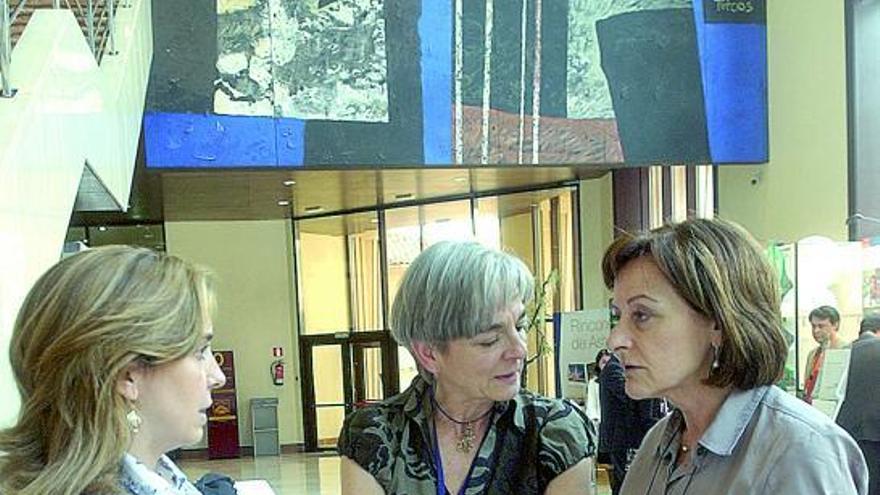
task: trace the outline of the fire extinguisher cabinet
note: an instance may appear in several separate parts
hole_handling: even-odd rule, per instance
[[[277,411],[278,403],[278,398],[253,398],[250,402],[252,425],[253,448],[254,456],[280,455],[280,448]]]

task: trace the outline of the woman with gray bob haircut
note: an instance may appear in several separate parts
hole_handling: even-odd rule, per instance
[[[543,397],[519,388],[526,352],[526,306],[533,296],[534,280],[527,267],[516,257],[474,242],[442,242],[435,244],[420,254],[406,271],[395,298],[390,317],[393,337],[413,355],[421,372],[405,391],[379,404],[356,411],[347,418],[340,434],[339,451],[342,456],[342,492],[348,494],[409,493],[413,494],[504,493],[588,493],[596,437],[584,414],[568,402]]]

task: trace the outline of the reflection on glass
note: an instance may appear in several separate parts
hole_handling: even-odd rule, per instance
[[[480,211],[494,211],[498,217],[500,243],[501,248],[520,257],[534,274],[536,285],[542,284],[554,271],[560,281],[550,289],[552,295],[548,297],[546,311],[548,316],[556,311],[571,311],[579,308],[579,292],[574,238],[575,232],[572,193],[575,189],[566,187],[555,189],[521,193],[501,196],[494,198],[481,198],[477,204]],[[541,393],[552,395],[555,389],[555,374],[552,364],[552,356],[547,354],[534,362],[529,368],[526,386]],[[530,356],[534,356],[538,349],[536,336],[529,335]],[[548,345],[552,346],[552,329],[548,328],[546,335]]]
[[[312,347],[312,376],[317,378],[314,385],[316,405],[329,404],[344,404],[342,359],[341,346],[337,345],[326,345]]]
[[[459,200],[412,207],[393,209],[386,212],[388,279],[388,297],[389,311],[403,275],[410,264],[422,250],[442,240],[457,240],[474,238],[474,228],[471,217],[470,200]],[[399,383],[402,389],[406,388],[416,373],[414,360],[404,348],[399,353]]]
[[[398,346],[399,378],[399,386],[400,390],[405,390],[410,384],[413,379],[418,375],[418,371],[415,359],[413,357],[407,349],[401,346]]]
[[[363,348],[363,379],[364,387],[362,400],[374,402],[383,400],[384,396],[382,378],[382,354],[380,346]]]
[[[332,448],[337,445],[338,435],[341,430],[346,413],[345,406],[330,406],[322,407],[318,406],[316,410],[318,437],[318,444],[319,448]]]
[[[344,218],[339,216],[300,221],[298,225],[299,230],[300,284],[304,328],[300,330],[302,334],[316,334],[348,331],[351,325],[346,261],[347,253]]]
[[[304,323],[303,334],[337,333],[352,330],[356,331],[379,330],[383,328],[381,305],[381,252],[375,212],[369,212],[299,221],[300,286],[302,293]]]

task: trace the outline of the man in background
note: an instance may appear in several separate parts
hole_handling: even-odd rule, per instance
[[[869,471],[869,495],[880,495],[880,404],[877,399],[880,395],[880,337],[880,316],[868,316],[863,319],[860,326],[860,336],[852,345],[846,394],[836,421],[843,428],[856,440],[866,459]]]
[[[805,384],[803,398],[807,403],[812,403],[814,390],[824,361],[826,350],[843,348],[845,343],[838,336],[840,316],[837,310],[830,306],[821,306],[812,310],[809,315],[813,338],[819,345],[808,353],[806,361],[805,374]]]

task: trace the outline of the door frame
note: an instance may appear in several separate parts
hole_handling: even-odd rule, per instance
[[[397,351],[398,347],[388,331],[349,332],[348,330],[329,334],[303,335],[299,337],[300,349],[300,375],[303,379],[301,388],[303,409],[304,445],[306,453],[333,449],[320,447],[318,442],[317,407],[315,395],[315,382],[317,378],[313,373],[313,347],[337,345],[341,347],[341,353],[343,376],[343,397],[346,415],[354,411],[356,404],[363,396],[363,380],[356,380],[353,347],[365,344],[377,344],[382,352],[381,372],[384,398],[388,398],[399,392],[399,375]]]

